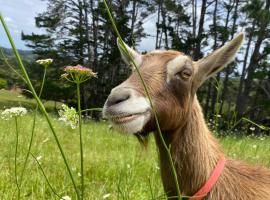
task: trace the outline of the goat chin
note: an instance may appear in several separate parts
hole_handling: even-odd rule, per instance
[[[117,130],[122,133],[130,134],[134,134],[138,133],[142,131],[145,125],[148,121],[150,117],[150,113],[144,113],[146,114],[135,117],[133,120],[126,122],[120,123],[116,123],[112,121],[111,122],[112,126]]]

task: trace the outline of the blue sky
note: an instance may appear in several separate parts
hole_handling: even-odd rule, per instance
[[[35,27],[35,22],[34,17],[39,13],[46,10],[46,2],[39,0],[0,0],[0,11],[4,17],[5,20],[9,28],[16,45],[20,49],[29,49],[25,45],[21,38],[21,32],[28,33],[28,34],[33,32],[36,33],[42,33],[42,30]],[[154,49],[155,39],[153,38],[144,38],[137,48],[140,51],[148,51]],[[147,34],[155,35],[156,30],[155,25],[152,20],[147,20],[143,25]],[[0,25],[0,46],[9,47],[10,46],[3,29]]]
[[[40,0],[0,0],[0,11],[4,17],[5,20],[10,30],[12,36],[15,41],[17,48],[22,49],[27,49],[27,47],[25,46],[23,41],[21,41],[21,31],[24,31],[26,33],[32,33],[30,32],[40,33],[43,31],[41,30],[36,28],[35,25],[34,17],[40,12],[44,11],[46,8],[46,3]],[[9,47],[11,47],[10,46],[3,29],[1,25],[0,28],[0,46]]]

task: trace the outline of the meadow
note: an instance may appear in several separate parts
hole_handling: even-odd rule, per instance
[[[149,147],[145,150],[137,141],[135,137],[117,133],[114,129],[110,129],[107,122],[96,122],[89,120],[85,120],[83,126],[85,174],[85,199],[130,199],[134,200],[153,199],[165,199],[160,178],[157,150],[152,136],[150,139]],[[38,115],[32,153],[40,163],[46,175],[52,186],[59,196],[69,196],[74,200],[76,197],[61,156],[45,119],[40,115]],[[13,121],[8,121],[0,120],[0,199],[6,200],[15,199],[16,195],[16,190],[14,170],[15,132],[15,126]],[[219,138],[227,154],[231,158],[242,159],[252,164],[261,164],[270,167],[270,155],[265,152],[270,152],[270,137],[264,137],[259,138],[253,137],[240,137],[228,136]],[[21,199],[33,200],[46,199],[61,199],[53,193],[48,185],[36,160],[30,157],[21,190]],[[79,183],[80,173],[79,136],[77,130],[74,130],[60,122],[57,115],[51,115],[55,127],[62,145],[65,151],[73,173],[77,183]],[[19,119],[19,140],[18,171],[20,172],[27,150],[25,149],[28,145],[31,132],[32,117],[31,113]]]
[[[20,198],[16,195],[19,187],[15,185],[17,178],[15,172],[21,173],[31,134],[35,105],[35,101],[27,99],[25,97],[2,90],[0,94],[0,110],[18,105],[33,109],[26,116],[14,118],[18,124],[13,121],[0,120],[0,199],[7,200],[12,199],[31,199],[35,200],[44,199],[61,199],[68,200],[75,199],[80,196],[75,194],[71,179],[67,172],[63,159],[65,154],[77,186],[85,189],[80,198],[89,200],[104,199],[142,200],[147,199],[167,199],[162,188],[157,149],[152,135],[147,149],[141,146],[135,137],[119,133],[110,127],[107,121],[96,122],[86,118],[79,122],[79,130],[70,128],[60,121],[56,111],[60,104],[53,102],[43,102],[44,106],[35,91],[23,65],[19,62],[24,77],[43,114],[39,113],[37,117],[31,154],[23,180],[20,186]],[[270,167],[270,143],[270,137],[238,137],[231,135],[218,137],[229,158],[244,160],[248,163]],[[79,117],[81,117],[80,100],[80,84],[89,79],[90,69],[76,65],[66,67],[62,77],[77,85],[78,109]],[[84,162],[84,174],[79,168],[83,169],[81,162]],[[47,114],[44,107],[48,110],[55,111]],[[63,147],[62,156],[58,150]],[[56,140],[62,144],[57,147]],[[14,132],[18,129],[18,137]],[[18,151],[16,151],[16,144],[18,144]],[[84,187],[81,180],[85,180]],[[84,145],[84,154],[81,152]],[[15,50],[18,61],[19,56]],[[40,91],[44,88],[42,83]],[[83,124],[82,133],[80,128]],[[71,75],[72,80],[67,76]],[[109,13],[109,8],[105,4]],[[43,66],[47,68],[49,64]],[[81,179],[83,173],[85,177]],[[7,34],[11,42],[10,36]]]

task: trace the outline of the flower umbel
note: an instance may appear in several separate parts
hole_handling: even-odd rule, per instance
[[[71,200],[71,197],[67,196],[63,196],[63,198],[62,196],[60,200]]]
[[[64,69],[64,70],[66,73],[61,75],[61,78],[65,78],[67,80],[71,82],[80,83],[84,82],[88,80],[93,77],[97,78],[97,73],[94,72],[89,68],[84,67],[80,65],[75,65],[77,66],[66,66]]]
[[[23,116],[27,114],[27,112],[26,108],[22,107],[13,107],[9,109],[5,109],[5,110],[1,112],[1,118],[5,120],[8,120],[14,117],[18,117]]]
[[[69,126],[71,126],[72,129],[76,129],[78,127],[79,117],[79,116],[74,108],[72,107],[69,108],[67,105],[63,104],[62,106],[62,110],[59,111],[59,116],[60,116],[59,120],[62,121]]]
[[[51,63],[52,65],[53,59],[49,59],[51,58],[47,59],[44,59],[36,60],[37,63],[44,66],[44,67],[48,67]]]

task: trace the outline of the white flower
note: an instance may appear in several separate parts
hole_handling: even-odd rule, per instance
[[[49,138],[47,138],[43,140],[42,143],[45,143],[49,141]]]
[[[62,110],[59,111],[59,116],[60,116],[59,120],[62,121],[68,125],[71,126],[72,129],[76,129],[78,127],[79,117],[79,116],[74,108],[69,108],[67,105],[63,104],[62,106]]]
[[[71,200],[71,197],[67,196],[63,196],[63,198],[62,196],[60,200]]]
[[[46,67],[52,63],[53,61],[53,59],[41,59],[36,61],[37,63]]]
[[[40,161],[42,158],[42,156],[39,156],[35,158],[37,159],[35,160]]]
[[[253,131],[255,130],[255,127],[250,127],[250,130]]]
[[[27,112],[26,108],[22,107],[13,107],[9,109],[5,109],[1,114],[1,118],[5,120],[8,120],[14,117],[18,117],[23,116],[27,114]]]
[[[112,195],[109,193],[104,195],[103,194],[103,199],[106,199],[110,197]]]
[[[76,171],[76,167],[72,167],[72,171]]]
[[[216,117],[221,118],[221,115],[219,114],[216,115],[218,116]]]

